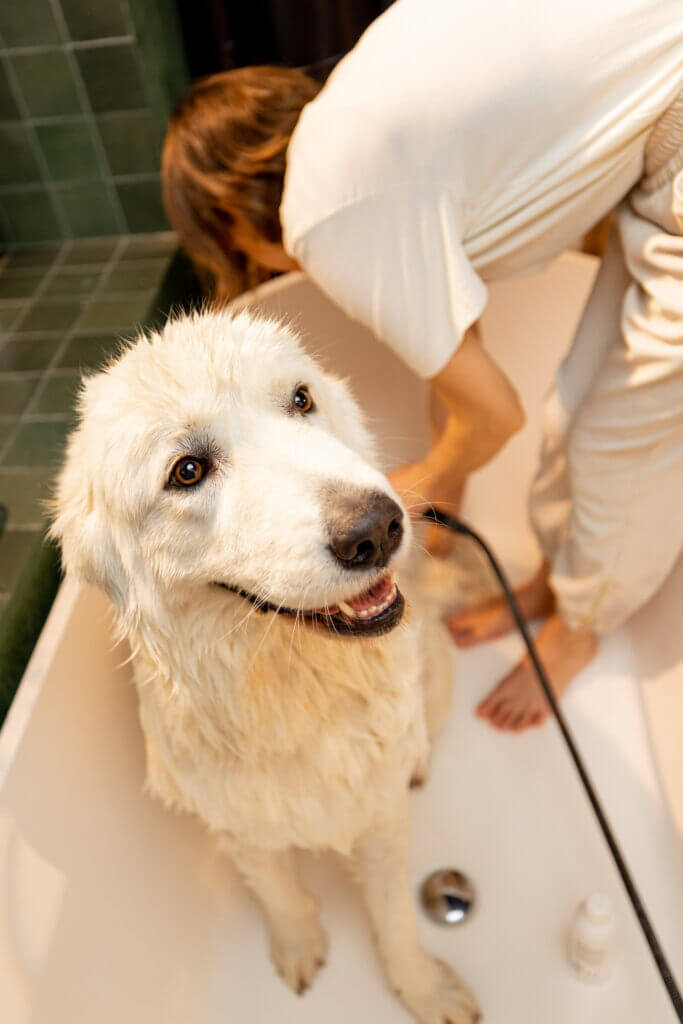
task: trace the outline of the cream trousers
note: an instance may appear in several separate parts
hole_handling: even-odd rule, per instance
[[[559,613],[571,628],[586,626],[601,634],[615,628],[658,590],[683,549],[683,93],[656,125],[648,141],[643,178],[617,210],[603,262],[569,354],[561,366],[547,402],[541,464],[530,495],[531,518],[544,554],[552,565],[551,585],[557,599]]]

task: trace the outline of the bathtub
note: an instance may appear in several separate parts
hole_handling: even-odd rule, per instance
[[[126,651],[113,646],[108,600],[98,592],[67,580],[57,598],[0,736],[0,1018],[4,1024],[313,1024],[399,1024],[411,1018],[385,987],[357,892],[334,857],[303,857],[304,874],[319,898],[331,943],[329,962],[304,998],[296,998],[276,976],[268,958],[266,933],[256,908],[199,823],[185,815],[169,813],[145,794],[142,740]],[[669,1024],[677,1019],[555,723],[520,736],[500,736],[472,715],[478,700],[520,655],[520,641],[511,637],[471,652],[454,654],[455,707],[437,747],[429,784],[414,796],[415,834],[411,864],[415,888],[432,869],[446,865],[465,870],[477,888],[477,903],[471,918],[456,928],[439,928],[418,911],[424,947],[456,965],[477,993],[488,1024]],[[564,702],[566,714],[675,975],[683,982],[683,895],[680,834],[683,822],[683,631],[680,627],[683,567],[679,565],[658,596],[634,620],[603,643],[597,661],[576,680]],[[517,580],[536,566],[538,554],[526,517],[525,498],[538,446],[541,398],[575,327],[597,266],[591,258],[568,253],[538,275],[494,286],[483,326],[487,344],[520,389],[529,414],[528,424],[493,463],[473,476],[464,515],[487,537]],[[382,346],[325,300],[302,275],[292,274],[266,285],[239,302],[290,319],[324,363],[349,377],[380,439],[387,467],[419,455],[427,442],[426,391]],[[588,985],[571,972],[565,950],[567,925],[579,900],[596,889],[608,892],[615,907],[618,941],[612,975],[601,985]]]

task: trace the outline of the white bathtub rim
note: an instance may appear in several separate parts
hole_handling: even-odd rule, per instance
[[[68,577],[61,584],[25,670],[0,731],[0,789],[3,787],[49,673],[55,654],[70,620],[83,587],[77,580]]]

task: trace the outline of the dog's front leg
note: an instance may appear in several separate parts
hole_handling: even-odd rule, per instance
[[[407,799],[391,819],[377,825],[361,838],[354,851],[354,867],[361,882],[372,923],[378,948],[389,981],[400,998],[422,1024],[473,1024],[480,1016],[475,1000],[451,968],[444,963],[426,954],[418,944],[416,916],[407,867],[407,861],[410,838],[410,809]]]
[[[318,919],[316,899],[301,885],[293,850],[272,851],[249,847],[226,837],[221,844],[230,855],[245,882],[261,906],[269,929],[272,958],[279,972],[288,985],[298,994],[302,994],[310,985],[319,967],[324,964],[327,950],[327,939]]]

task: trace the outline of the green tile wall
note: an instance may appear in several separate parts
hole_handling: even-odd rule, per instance
[[[159,168],[161,147],[168,115],[188,86],[174,0],[0,0],[0,243],[22,246],[43,242],[164,230],[166,223],[161,202]]]
[[[8,47],[19,47],[40,44],[58,44],[60,40],[59,30],[50,4],[44,0],[22,0],[16,3],[11,1],[0,5],[0,33]]]
[[[64,123],[41,124],[35,127],[36,134],[48,172],[53,180],[64,181],[71,179],[97,177],[99,170],[98,156],[89,126],[84,118]]]

